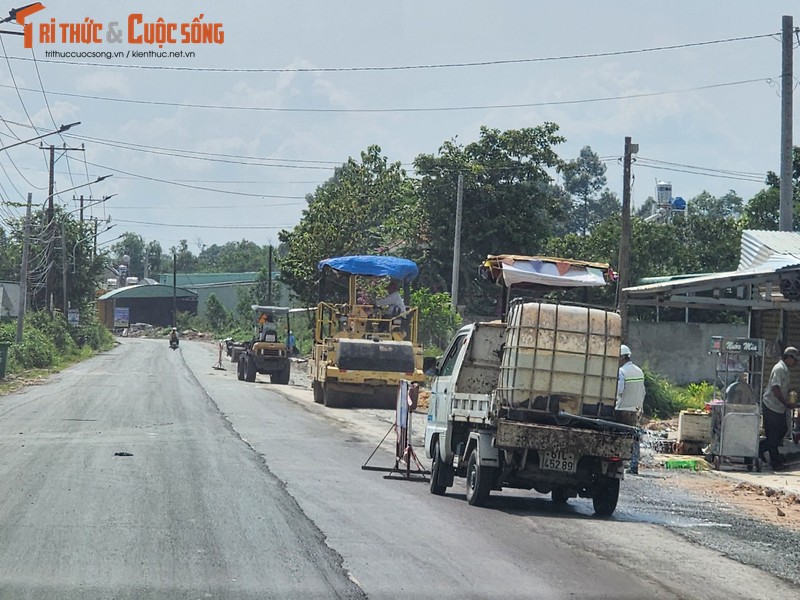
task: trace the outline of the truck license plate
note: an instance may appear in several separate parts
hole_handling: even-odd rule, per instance
[[[571,473],[576,473],[577,461],[574,453],[560,450],[551,450],[549,451],[542,451],[539,453],[540,461],[540,469],[566,472]]]

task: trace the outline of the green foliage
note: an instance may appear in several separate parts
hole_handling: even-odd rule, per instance
[[[58,314],[52,316],[48,313],[44,311],[31,312],[26,314],[25,325],[25,330],[31,330],[40,333],[52,342],[56,352],[61,355],[68,356],[72,356],[76,354],[78,349],[77,344],[72,334],[72,328],[67,322],[62,315]]]
[[[396,254],[397,247],[409,243],[408,235],[412,232],[418,237],[422,228],[404,227],[403,216],[410,217],[418,213],[416,198],[412,183],[399,163],[389,163],[378,146],[370,146],[360,157],[360,161],[351,158],[335,171],[335,175],[307,197],[308,207],[304,210],[301,222],[291,231],[282,230],[278,237],[285,245],[286,253],[280,261],[281,278],[307,306],[317,302],[317,263],[328,257],[361,254]]]
[[[568,216],[564,228],[565,233],[578,233],[585,235],[597,225],[612,216],[620,213],[621,207],[620,202],[614,194],[605,188],[606,182],[606,166],[592,150],[589,146],[584,146],[581,150],[578,158],[565,164],[562,170],[564,181],[564,189],[572,198]]]
[[[425,221],[426,247],[418,284],[436,291],[446,290],[450,287],[455,229],[453,217],[459,172],[463,174],[463,213],[458,303],[467,305],[467,311],[473,314],[488,314],[495,300],[495,290],[475,283],[475,267],[489,254],[507,253],[528,254],[538,253],[553,230],[554,224],[566,220],[564,196],[553,193],[550,171],[562,167],[562,162],[553,148],[565,140],[557,134],[558,126],[552,122],[537,127],[503,131],[482,127],[478,141],[463,146],[451,141],[443,143],[436,156],[422,153],[414,161],[420,180],[417,188]]]
[[[705,404],[713,399],[715,388],[711,383],[704,381],[697,383],[691,383],[686,387],[685,398],[681,403],[681,409],[699,409],[704,408]]]
[[[57,363],[58,351],[54,342],[46,333],[33,328],[26,330],[21,344],[15,344],[11,346],[9,356],[11,360],[12,369],[15,371],[21,368],[44,368],[53,366]]]
[[[646,392],[643,410],[644,414],[650,417],[662,418],[669,418],[675,413],[678,402],[679,392],[676,387],[667,379],[661,375],[652,371],[646,364],[643,368],[645,376],[645,384]]]
[[[226,309],[214,293],[211,293],[206,302],[206,308],[205,312],[206,318],[212,330],[213,331],[217,332],[228,326],[230,322],[230,315]]]
[[[461,316],[452,308],[450,294],[445,292],[435,293],[426,288],[422,288],[413,291],[411,295],[411,304],[419,310],[419,319],[418,338],[424,348],[429,346],[444,347],[457,328],[461,325]]]
[[[690,218],[699,215],[716,219],[738,218],[742,215],[743,207],[743,199],[736,194],[734,190],[730,190],[728,193],[718,198],[713,196],[705,191],[691,199],[687,204],[688,214]]]
[[[644,413],[648,416],[662,419],[669,418],[677,414],[682,410],[692,410],[703,409],[706,403],[712,399],[714,394],[714,386],[707,382],[692,383],[685,387],[678,386],[659,374],[651,371],[646,364],[644,368],[646,393],[644,404]]]
[[[70,327],[58,313],[53,318],[47,312],[31,312],[26,315],[22,344],[16,344],[16,323],[7,323],[0,325],[0,341],[10,342],[8,372],[18,372],[24,369],[47,368],[63,364],[85,354],[78,342],[83,341],[83,346],[96,350],[105,350],[113,346],[113,338],[106,328],[96,321],[89,321],[77,328]]]

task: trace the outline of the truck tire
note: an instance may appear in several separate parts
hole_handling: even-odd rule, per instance
[[[285,385],[289,383],[290,375],[290,367],[288,364],[284,369],[277,373],[271,374],[270,379],[271,383],[276,384]]]
[[[564,488],[559,487],[555,487],[551,492],[551,498],[554,504],[563,505],[567,503],[570,497]]]
[[[598,489],[592,498],[595,515],[603,517],[612,515],[616,508],[619,496],[620,480],[618,479],[604,477],[600,483]]]
[[[439,444],[438,441],[434,444],[432,455],[430,486],[430,492],[431,494],[440,496],[445,494],[447,486],[440,483],[440,482],[444,475],[443,471],[446,466],[441,460],[439,452]]]
[[[237,361],[237,379],[242,382],[245,378],[245,370],[244,357],[240,357]]]
[[[478,455],[477,450],[473,450],[470,455],[468,462],[466,478],[466,497],[469,504],[478,507],[485,506],[488,500],[493,482],[494,468],[482,466],[478,463]]]
[[[343,395],[341,392],[337,392],[332,390],[325,385],[323,385],[323,402],[326,407],[331,408],[344,408],[344,403],[342,399]]]
[[[250,355],[245,355],[245,381],[250,382],[255,382],[257,373],[255,361]]]
[[[314,402],[318,404],[323,404],[324,400],[322,385],[320,382],[314,381],[312,384],[312,389]]]

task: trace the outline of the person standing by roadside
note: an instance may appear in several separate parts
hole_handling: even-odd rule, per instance
[[[619,369],[615,410],[617,420],[627,425],[638,427],[640,423],[640,418],[646,391],[644,381],[644,372],[632,362],[630,348],[626,345],[622,345],[620,349]],[[638,439],[634,443],[628,473],[633,474],[638,474],[638,470],[640,454],[640,443]]]
[[[770,464],[773,470],[777,471],[783,469],[783,460],[778,449],[782,445],[782,441],[787,432],[787,412],[791,406],[789,398],[789,388],[790,378],[789,369],[794,367],[798,364],[800,357],[800,351],[792,345],[783,350],[781,359],[776,363],[772,369],[768,383],[762,398],[763,410],[762,414],[765,437],[759,444],[759,455],[763,461],[765,452],[769,452]]]

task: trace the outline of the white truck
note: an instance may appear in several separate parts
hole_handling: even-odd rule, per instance
[[[575,496],[591,498],[597,516],[610,516],[616,508],[625,461],[629,460],[638,429],[614,421],[621,327],[618,313],[584,306],[538,302],[512,302],[506,321],[483,322],[462,326],[439,361],[432,381],[425,437],[426,455],[432,459],[430,492],[441,496],[453,483],[456,475],[466,478],[466,498],[471,505],[486,505],[491,491],[507,488],[534,489],[541,493],[551,493],[553,502],[562,503]]]

